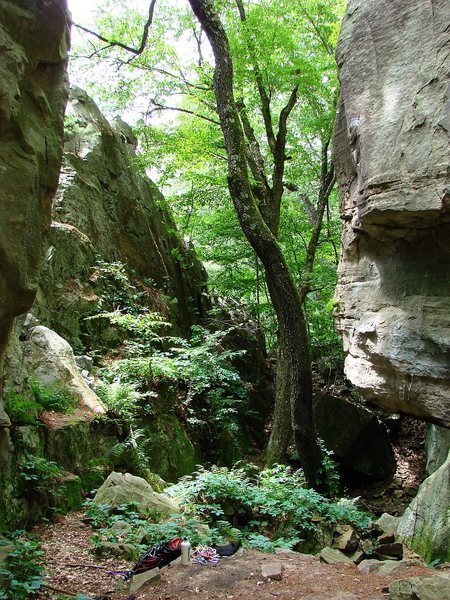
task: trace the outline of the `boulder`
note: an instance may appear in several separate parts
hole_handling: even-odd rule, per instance
[[[375,414],[362,405],[354,403],[346,399],[328,395],[317,394],[314,401],[314,421],[317,433],[323,440],[326,447],[334,453],[343,466],[358,474],[374,480],[381,480],[393,475],[396,467],[396,462],[385,425],[380,422]]]
[[[389,587],[389,600],[450,600],[450,583],[447,578],[436,576],[424,576],[394,581]]]
[[[6,413],[2,405],[0,403],[0,428],[7,428],[11,426],[11,423],[9,417]]]
[[[322,549],[320,553],[320,561],[325,563],[330,564],[346,563],[353,564],[352,559],[347,556],[341,551],[334,548],[328,547]]]
[[[398,533],[406,545],[416,552],[428,563],[438,559],[442,562],[450,561],[450,451],[446,462],[422,483],[416,497],[407,508],[399,523]]]
[[[95,413],[103,414],[105,410],[98,396],[89,388],[76,365],[72,348],[64,339],[55,332],[43,326],[35,326],[30,331],[29,338],[25,345],[24,354],[29,374],[37,380],[38,384],[45,386],[57,386],[66,391],[82,405]]]
[[[132,475],[128,473],[122,474],[123,473],[112,472],[97,492],[94,498],[94,502],[98,504],[106,504],[113,508],[129,503],[135,503],[140,511],[148,511],[160,514],[168,515],[180,512],[180,508],[174,500],[162,494],[155,492],[148,482],[141,478]]]
[[[349,528],[336,538],[333,540],[332,547],[348,553],[356,551],[358,546],[358,540],[356,532],[353,528],[349,527]]]
[[[394,537],[397,533],[398,528],[400,520],[399,517],[396,517],[387,513],[383,513],[375,523],[375,524],[381,531],[383,536],[389,536]]]
[[[334,159],[339,186],[341,216],[343,220],[342,251],[338,272],[335,317],[344,342],[346,376],[365,397],[394,412],[402,412],[446,427],[450,427],[450,314],[448,303],[450,292],[450,218],[447,173],[448,162],[447,71],[444,49],[448,43],[448,7],[446,1],[426,2],[419,0],[349,0],[336,52],[341,90],[333,143]]]
[[[377,573],[381,575],[389,575],[393,573],[406,566],[412,566],[417,564],[417,561],[409,560],[387,560],[365,559],[358,564],[358,570],[362,573],[366,574],[371,573]]]

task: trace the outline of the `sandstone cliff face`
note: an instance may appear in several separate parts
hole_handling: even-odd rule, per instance
[[[203,310],[206,275],[193,250],[187,247],[176,231],[176,227],[161,194],[151,180],[139,173],[133,162],[136,141],[129,127],[121,121],[110,124],[85,92],[79,89],[72,89],[67,109],[65,152],[59,187],[53,206],[53,219],[49,235],[46,265],[41,278],[36,311],[41,319],[78,349],[91,349],[101,342],[106,343],[107,332],[99,333],[95,323],[84,321],[85,317],[99,312],[99,297],[102,292],[99,283],[99,261],[108,264],[123,264],[131,281],[138,282],[143,304],[160,313],[174,325],[175,331],[187,335],[192,324],[198,321]],[[125,292],[118,286],[117,293]]]
[[[7,339],[14,317],[31,307],[36,292],[39,264],[42,252],[42,233],[50,224],[51,202],[57,186],[61,159],[64,109],[67,95],[66,66],[68,43],[68,18],[65,0],[2,0],[0,6],[0,371]]]
[[[337,51],[341,90],[338,118],[335,126],[334,157],[339,180],[341,212],[344,226],[336,307],[337,324],[343,335],[346,354],[346,375],[366,397],[393,411],[399,411],[450,427],[450,204],[446,179],[448,160],[448,123],[445,112],[448,97],[445,77],[448,63],[448,3],[444,0],[425,2],[421,0],[350,0],[344,20]]]

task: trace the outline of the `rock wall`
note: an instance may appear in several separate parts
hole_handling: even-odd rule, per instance
[[[448,24],[448,3],[444,0],[349,0],[336,53],[341,85],[341,94],[334,138],[334,157],[339,183],[343,233],[336,308],[337,325],[343,335],[346,357],[346,375],[365,397],[392,411],[400,411],[446,427],[450,427],[450,202],[447,185],[448,147],[448,122],[445,110],[448,103],[446,76],[449,49]]]
[[[172,322],[177,333],[187,334],[192,324],[198,321],[204,311],[206,280],[206,273],[193,252],[180,237],[163,197],[151,180],[141,174],[134,161],[136,141],[129,127],[121,121],[110,124],[86,92],[72,88],[66,114],[66,142],[60,183],[53,207],[53,219],[49,235],[46,267],[41,278],[36,313],[42,320],[80,350],[100,345],[96,339],[96,325],[83,319],[98,312],[101,288],[98,284],[99,261],[109,264],[123,264],[131,282],[139,284],[136,291],[141,297],[140,301]],[[118,287],[117,294],[125,293]]]
[[[8,337],[14,317],[26,311],[32,304],[36,291],[39,266],[42,252],[42,234],[49,227],[51,203],[57,186],[61,161],[64,110],[68,90],[66,72],[68,44],[68,16],[65,0],[3,0],[0,4],[0,272],[0,371]]]
[[[14,467],[13,446],[10,433],[10,419],[4,411],[2,395],[3,365],[6,347],[14,318],[28,309],[34,300],[43,248],[43,235],[50,225],[51,202],[56,190],[61,162],[64,112],[68,91],[66,67],[69,38],[68,15],[65,0],[1,0],[0,5],[0,491],[0,514],[4,499],[11,496]]]

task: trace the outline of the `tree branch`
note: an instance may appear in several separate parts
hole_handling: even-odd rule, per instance
[[[165,106],[154,101],[152,101],[154,108],[147,111],[147,115],[151,115],[155,111],[160,111],[164,110],[181,112],[192,115],[199,118],[212,123],[219,126],[222,124],[220,122],[191,110],[178,107]]]
[[[255,80],[260,98],[262,112],[268,144],[273,154],[275,151],[276,140],[274,132],[270,106],[270,98],[264,86],[262,76],[258,62],[256,58],[256,53],[254,45],[249,34],[246,38],[247,45],[254,70]],[[242,0],[235,0],[238,10],[241,22],[246,25],[247,20]]]
[[[108,44],[110,47],[113,46],[121,48],[130,52],[136,56],[141,55],[147,44],[150,28],[153,21],[154,11],[156,0],[151,0],[148,13],[148,17],[144,26],[141,42],[138,48],[133,47],[116,40],[111,40],[103,36],[96,32],[74,22],[73,25],[82,31],[94,36],[100,40]]]
[[[274,157],[273,188],[273,195],[276,202],[279,205],[283,194],[283,185],[286,157],[286,153],[287,121],[291,113],[297,102],[298,84],[293,89],[287,103],[280,112],[275,148],[273,153]],[[279,207],[278,205],[277,211],[279,212]]]

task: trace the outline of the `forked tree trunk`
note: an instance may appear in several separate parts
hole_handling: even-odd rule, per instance
[[[264,266],[268,286],[280,328],[284,336],[284,356],[289,374],[290,401],[293,435],[308,485],[313,487],[317,485],[321,459],[321,452],[317,442],[312,415],[312,380],[307,328],[300,296],[279,244],[262,217],[252,192],[247,163],[243,130],[233,94],[233,65],[227,37],[211,0],[189,0],[195,14],[206,32],[214,53],[216,66],[214,79],[216,100],[228,158],[228,186],[243,231]]]

